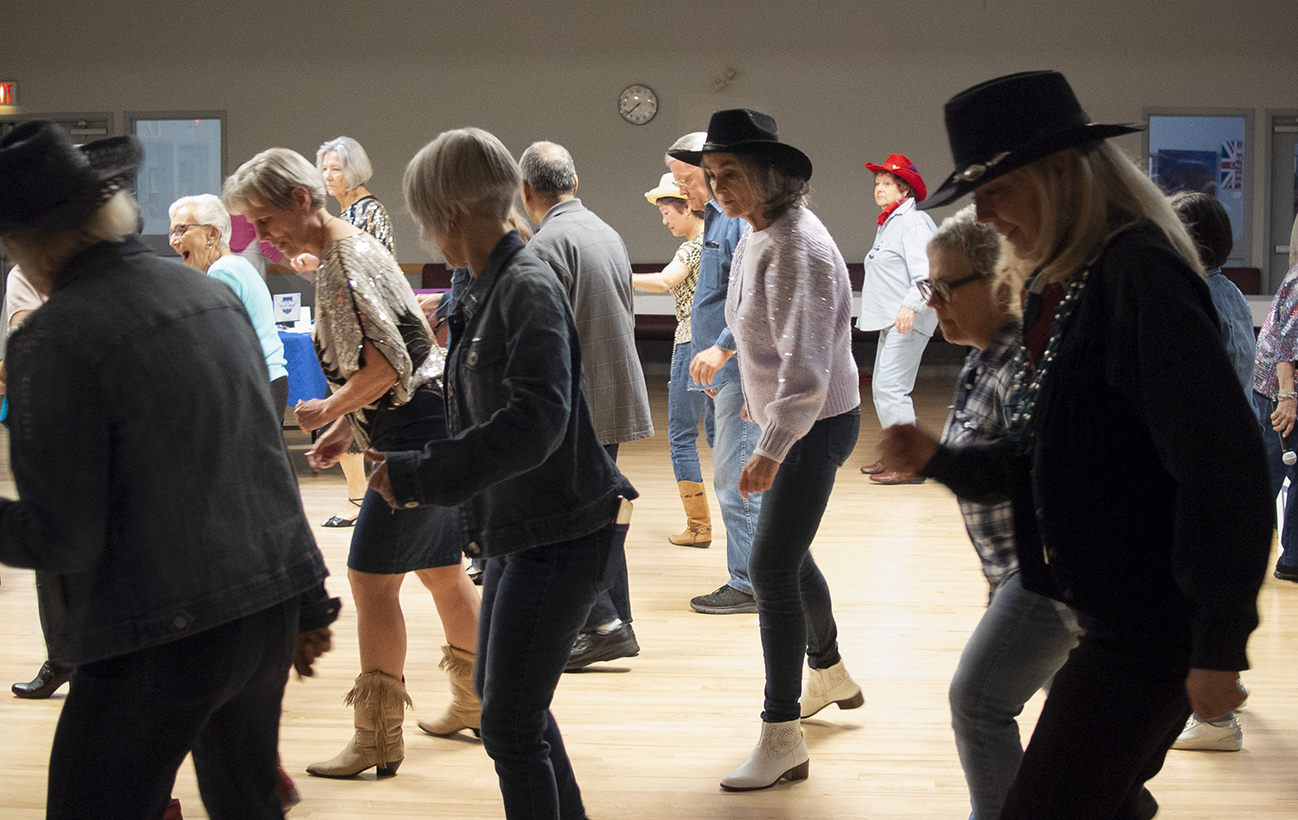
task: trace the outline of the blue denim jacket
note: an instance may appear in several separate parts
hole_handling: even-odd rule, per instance
[[[228,287],[172,260],[160,259],[134,237],[122,243],[99,243],[73,258],[58,275],[51,298],[12,336],[6,361],[11,409],[11,461],[21,500],[0,499],[0,562],[54,573],[66,618],[67,661],[79,665],[175,640],[241,618],[320,587],[327,573],[307,523],[271,396],[264,354],[240,301]]]
[[[738,243],[749,227],[743,219],[727,217],[715,201],[709,201],[705,209],[704,241],[700,261],[698,278],[690,317],[693,350],[696,354],[713,346],[732,351],[736,349],[735,342],[726,322],[725,309],[733,256]],[[698,391],[716,388],[739,378],[738,365],[734,356],[715,375],[711,385],[696,385],[690,380],[689,389]]]
[[[466,551],[471,557],[490,557],[585,536],[610,523],[617,515],[620,497],[635,498],[637,494],[596,439],[581,384],[581,360],[575,325],[565,292],[551,267],[526,250],[516,230],[501,238],[484,267],[464,293],[451,317],[451,342],[446,369],[449,439],[429,442],[422,451],[388,453],[387,464],[394,494],[400,504],[459,504]]]

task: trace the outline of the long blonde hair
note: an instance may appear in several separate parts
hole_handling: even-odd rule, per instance
[[[1035,246],[1020,260],[1030,269],[1038,269],[1043,283],[1065,283],[1094,258],[1115,235],[1138,221],[1149,220],[1159,227],[1188,265],[1202,276],[1204,272],[1194,242],[1161,191],[1133,162],[1107,142],[1100,142],[1059,151],[1022,168],[1036,189],[1043,213]]]

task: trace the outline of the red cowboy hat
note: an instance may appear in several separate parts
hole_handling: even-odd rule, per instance
[[[917,202],[923,201],[927,194],[925,183],[914,164],[904,154],[894,153],[889,155],[883,164],[879,165],[867,162],[864,166],[873,173],[886,171],[894,174],[907,182],[913,190],[915,198]]]

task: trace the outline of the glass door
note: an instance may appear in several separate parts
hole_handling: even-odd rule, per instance
[[[1268,294],[1275,291],[1291,266],[1291,259],[1294,224],[1298,213],[1298,112],[1269,112],[1271,130],[1270,221],[1269,225],[1266,270]]]

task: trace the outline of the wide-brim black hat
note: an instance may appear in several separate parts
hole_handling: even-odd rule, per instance
[[[89,143],[78,149],[62,129],[48,121],[28,121],[17,126],[0,140],[0,235],[23,230],[61,230],[75,227],[115,194],[131,184],[142,163],[143,151],[139,141],[130,136],[112,137]]]
[[[775,120],[768,115],[747,109],[732,109],[715,112],[711,117],[705,142],[699,151],[672,150],[668,152],[671,157],[691,165],[701,165],[703,155],[710,153],[729,153],[755,156],[798,178],[810,180],[813,168],[810,159],[799,149],[779,141]]]
[[[955,170],[922,206],[926,209],[945,205],[1004,174],[1059,151],[1142,130],[1138,124],[1095,124],[1082,108],[1066,79],[1057,71],[1034,71],[1003,76],[977,85],[954,96],[945,104],[945,119]]]

